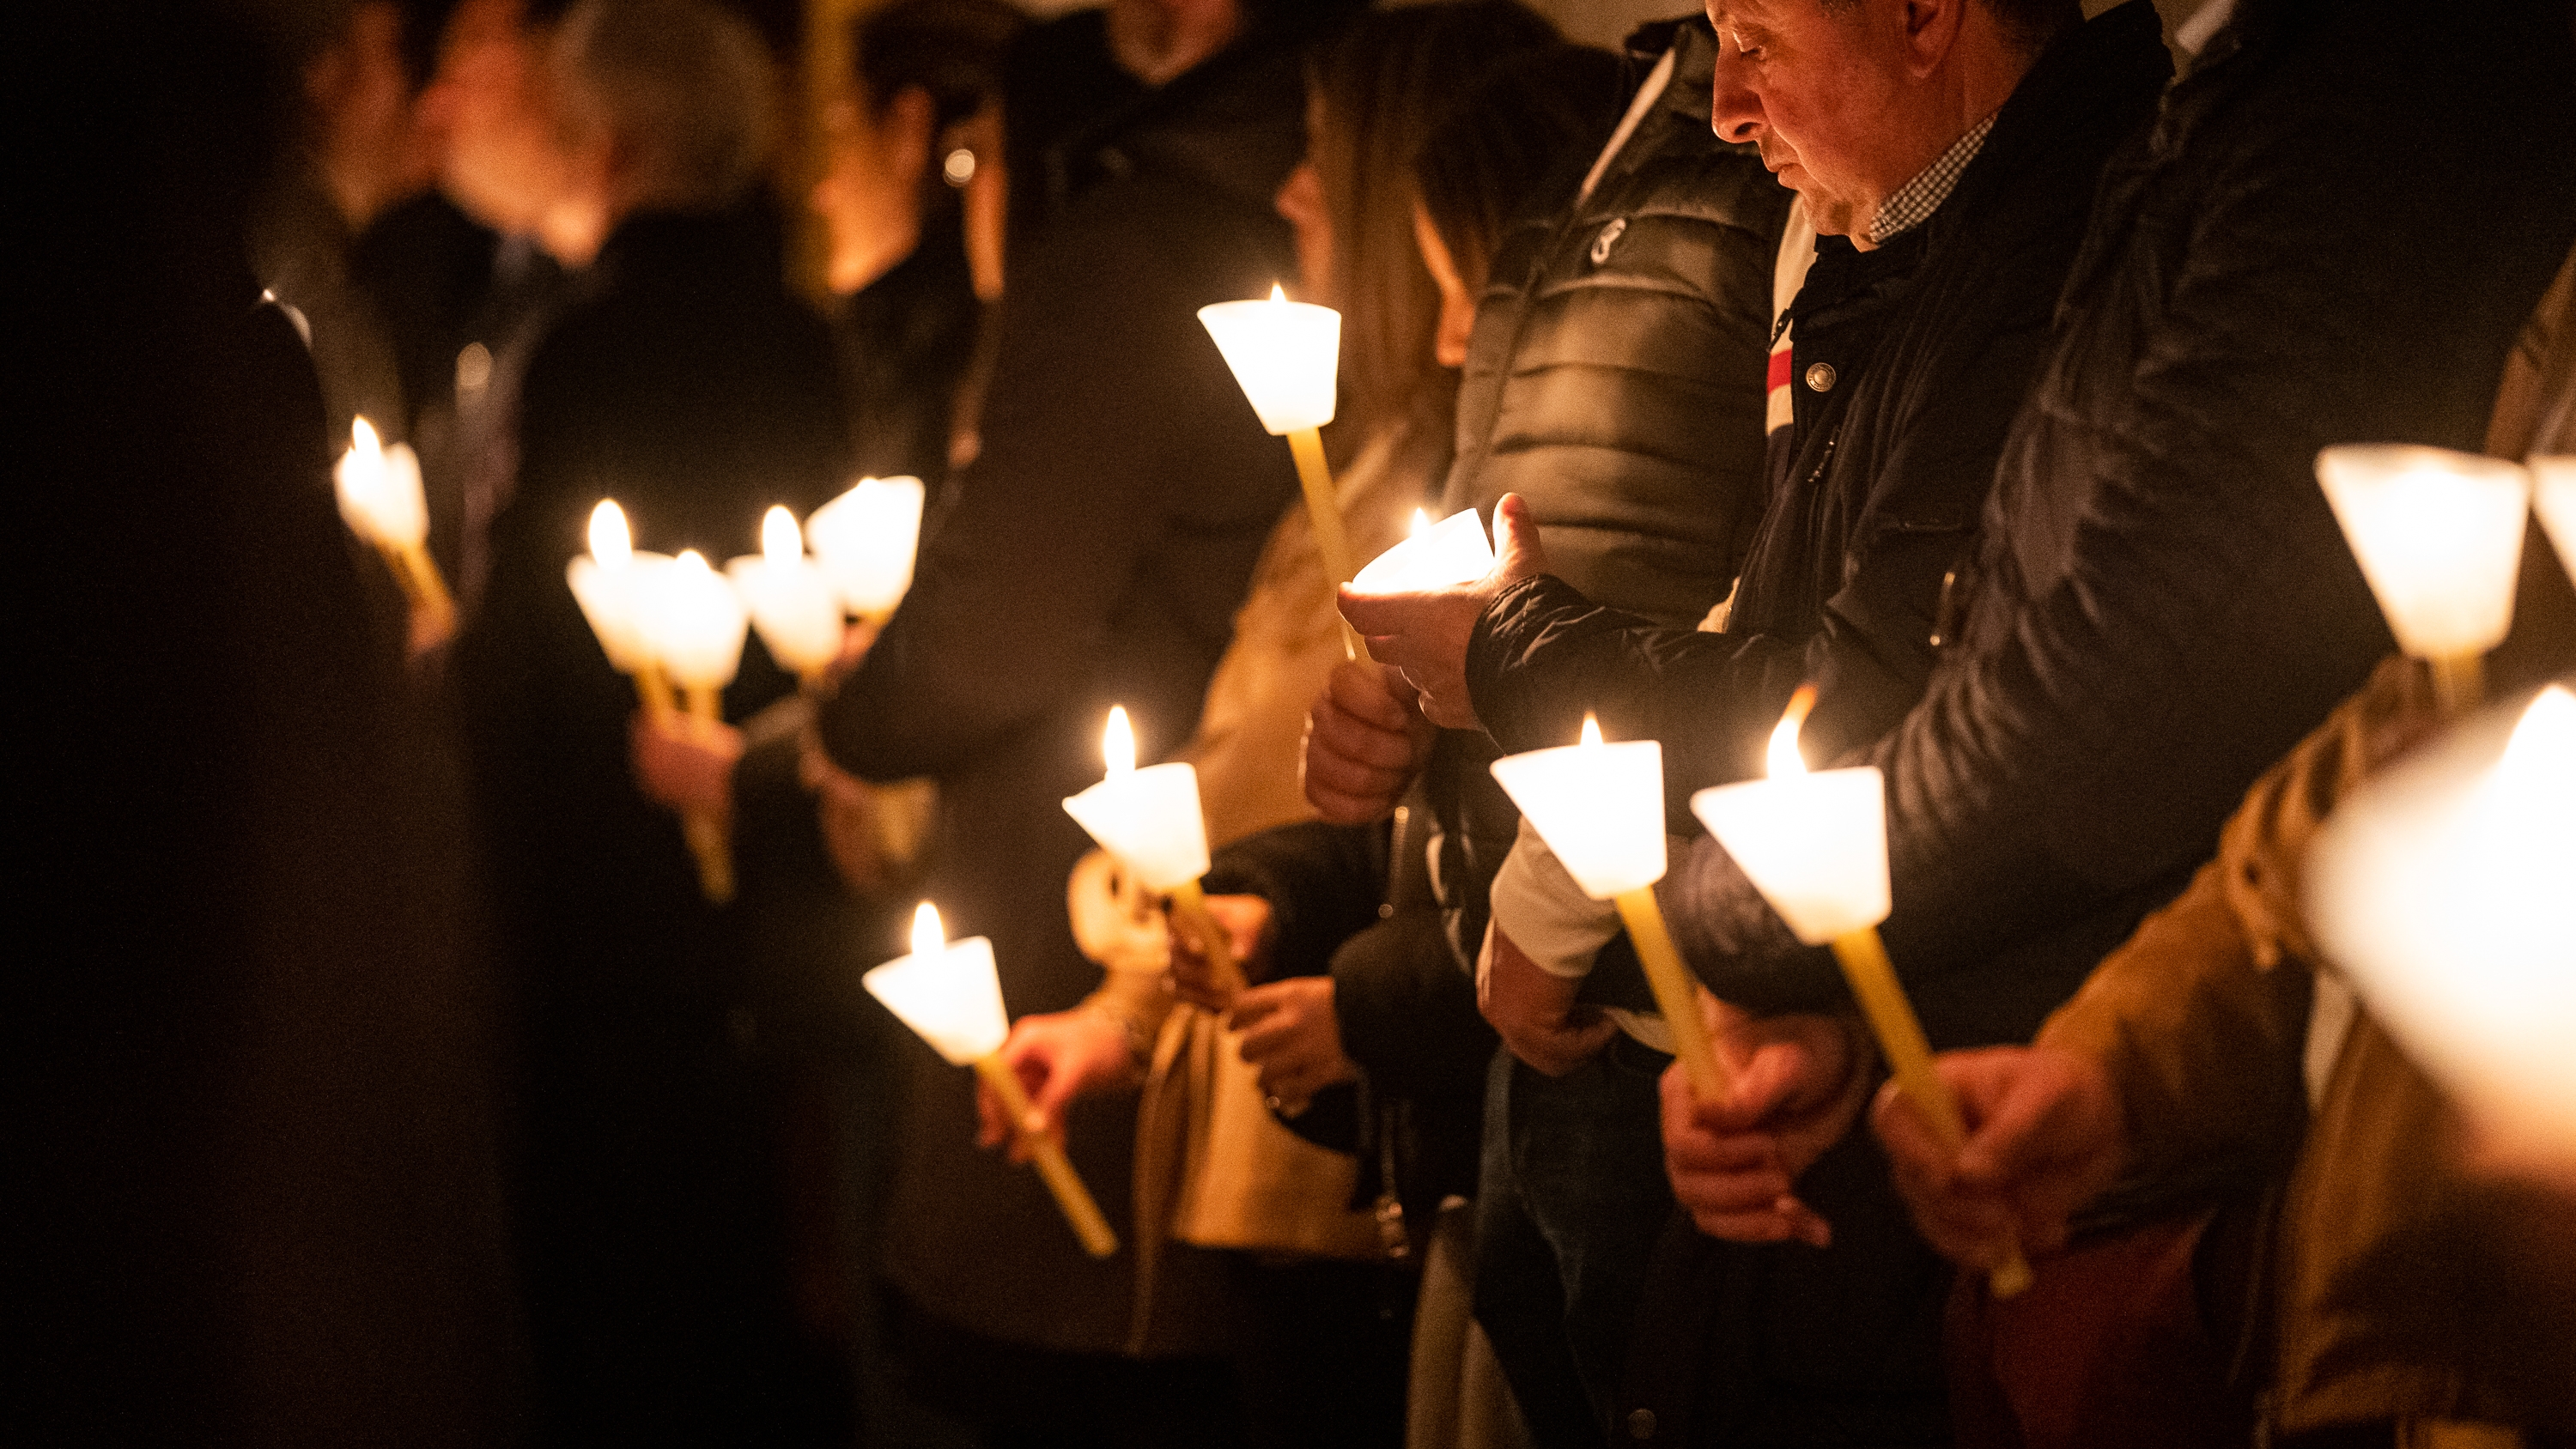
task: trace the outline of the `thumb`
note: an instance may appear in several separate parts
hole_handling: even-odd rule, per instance
[[[1537,525],[1524,499],[1515,492],[1500,498],[1495,511],[1495,542],[1498,574],[1507,582],[1547,573],[1547,565]]]

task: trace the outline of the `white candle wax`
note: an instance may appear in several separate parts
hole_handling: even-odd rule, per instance
[[[335,492],[340,512],[352,531],[373,543],[399,549],[420,547],[428,533],[425,497],[417,454],[406,444],[384,447],[374,427],[362,415],[353,422],[352,444],[334,467]]]
[[[813,675],[828,666],[838,654],[844,629],[842,600],[824,571],[805,555],[795,520],[783,507],[772,507],[764,517],[762,554],[729,560],[725,571],[740,595],[766,648],[781,667],[801,676]]]
[[[2416,446],[2338,446],[2321,451],[2316,465],[2320,483],[2402,650],[2415,657],[2440,660],[2483,654],[2502,640],[2510,625],[2516,575],[2530,493],[2528,477],[2519,466],[2484,457]]]
[[[1856,767],[1714,787],[1693,794],[1691,807],[1803,943],[1820,946],[1885,920],[1890,910],[1883,777],[1876,767]]]
[[[1276,436],[1320,427],[1335,416],[1340,315],[1330,308],[1288,301],[1276,286],[1269,299],[1210,304],[1196,314],[1210,334],[1267,431]]]
[[[848,612],[864,617],[884,618],[898,606],[913,578],[925,500],[925,487],[917,477],[863,478],[854,487],[816,510],[805,522],[805,538]]]
[[[1491,571],[1495,556],[1479,514],[1472,507],[1431,525],[1417,509],[1417,526],[1410,537],[1385,551],[1358,572],[1351,587],[1369,593],[1395,593],[1433,590],[1473,582]]]
[[[912,954],[878,965],[861,978],[866,989],[953,1065],[969,1066],[999,1050],[1008,1036],[1008,1021],[991,943],[981,936],[946,943],[936,911],[925,902],[917,912]]]
[[[2463,1096],[2502,1137],[2576,1158],[2576,883],[2576,693],[2554,684],[2520,712],[2492,711],[2385,773],[2340,805],[2310,852],[2306,878],[2309,913],[2322,949],[2345,971],[2378,1018],[2438,1080]]]
[[[1209,867],[1209,852],[1194,766],[1175,761],[1112,776],[1063,801],[1065,808],[1106,851],[1124,863],[1149,891],[1168,891],[1203,875]]]
[[[740,598],[725,580],[713,572],[693,549],[650,574],[642,592],[640,620],[648,649],[676,685],[692,689],[719,689],[731,682],[737,671],[749,620]]]
[[[2529,465],[2534,484],[2534,507],[2565,571],[2576,578],[2576,455],[2533,458]]]
[[[1494,762],[1491,772],[1585,893],[1603,901],[1650,885],[1661,878],[1667,867],[1660,743],[1650,740],[1603,744],[1595,723],[1587,717],[1583,743],[1508,756]]]

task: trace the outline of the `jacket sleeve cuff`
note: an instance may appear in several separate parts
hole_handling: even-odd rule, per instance
[[[1491,923],[1547,974],[1566,979],[1580,979],[1592,972],[1595,955],[1620,929],[1615,905],[1588,897],[1524,818],[1515,842],[1491,886]]]

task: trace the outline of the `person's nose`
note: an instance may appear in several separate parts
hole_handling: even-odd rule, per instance
[[[1739,144],[1756,142],[1768,131],[1760,96],[1746,82],[1749,68],[1721,33],[1717,63],[1712,77],[1711,122],[1713,132],[1723,141]]]

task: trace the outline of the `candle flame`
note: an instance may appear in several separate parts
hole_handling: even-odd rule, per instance
[[[603,499],[592,512],[588,527],[589,548],[594,561],[603,568],[620,568],[631,562],[632,549],[631,534],[624,512],[613,500]]]
[[[795,517],[784,506],[772,505],[764,515],[762,529],[762,550],[765,561],[774,566],[784,566],[800,560],[804,552],[803,538]]]
[[[1579,743],[1582,747],[1597,747],[1603,744],[1603,737],[1595,715],[1588,710],[1583,721]]]
[[[917,908],[911,933],[911,950],[915,956],[926,956],[940,952],[946,945],[942,920],[934,905],[925,899]]]
[[[2516,793],[2555,792],[2563,797],[2576,796],[2576,695],[2563,685],[2551,684],[2535,698],[2513,730],[2495,771],[2498,779],[2511,781]]]
[[[1812,710],[1816,699],[1816,687],[1812,684],[1804,684],[1794,693],[1781,720],[1771,735],[1767,753],[1768,775],[1775,779],[1802,776],[1808,772],[1798,747],[1800,731],[1804,720]]]
[[[1286,300],[1283,287],[1280,283],[1275,282],[1268,300],[1274,303],[1284,303]]]
[[[352,428],[352,449],[360,455],[367,457],[381,457],[382,447],[379,434],[367,418],[362,415],[355,417]]]
[[[1408,537],[1419,537],[1429,530],[1431,523],[1426,511],[1421,508],[1416,508],[1412,512],[1408,533]]]
[[[675,565],[683,571],[691,571],[698,574],[706,574],[711,572],[705,559],[697,550],[689,549],[681,552],[674,561]]]
[[[1135,742],[1128,715],[1122,706],[1113,706],[1109,714],[1103,741],[1103,751],[1109,777],[1113,779],[1133,773],[1135,764]]]

